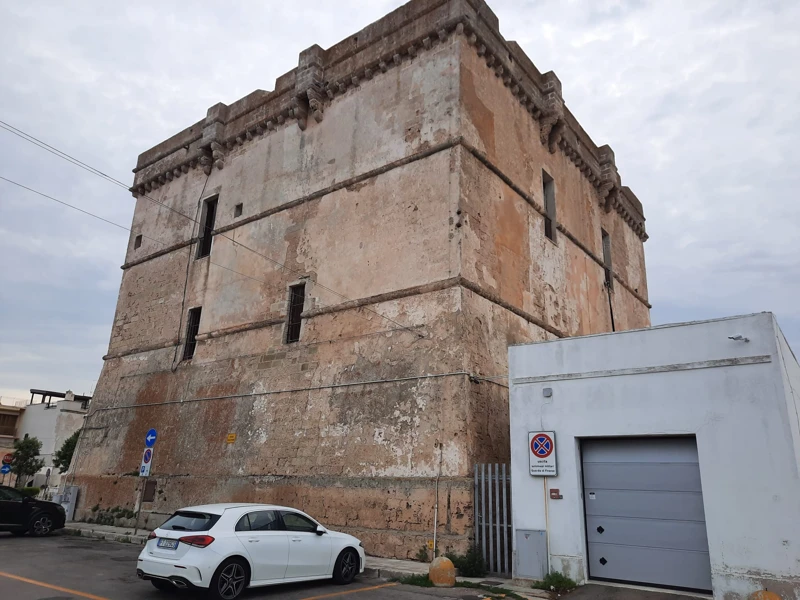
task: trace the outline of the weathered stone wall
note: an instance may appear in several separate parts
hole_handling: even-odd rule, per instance
[[[301,53],[299,66],[277,80],[274,92],[257,91],[229,106],[217,105],[199,122],[140,156],[133,191],[138,197],[111,341],[75,466],[75,480],[83,489],[77,515],[91,519],[92,506],[134,508],[143,437],[150,426],[160,429],[152,473],[158,484],[157,498],[141,507],[150,527],[180,506],[219,501],[272,502],[300,506],[332,527],[358,534],[373,555],[411,557],[437,531],[443,548],[466,549],[472,532],[471,474],[474,463],[509,461],[506,359],[508,344],[610,330],[611,320],[602,264],[600,227],[612,234],[616,284],[612,297],[617,329],[649,324],[642,243],[646,236],[638,200],[620,183],[611,151],[597,148],[562,105],[558,111],[553,74],[542,75],[518,49],[498,35],[496,18],[481,0],[415,0],[329,50],[313,47]],[[211,257],[195,260],[201,201],[218,194],[219,202]],[[556,180],[559,231],[556,244],[544,238],[541,189],[542,167]],[[289,285],[307,282],[300,342],[284,344]],[[193,359],[181,362],[188,308],[203,307],[197,346]],[[432,523],[438,497],[439,523]]]

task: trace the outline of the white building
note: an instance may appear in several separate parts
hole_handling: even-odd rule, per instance
[[[58,469],[53,467],[53,455],[73,433],[82,427],[91,397],[75,395],[70,391],[65,393],[43,390],[31,389],[31,402],[22,409],[16,425],[16,438],[35,437],[43,444],[39,455],[45,462],[45,466],[33,477],[24,483],[39,487],[47,486],[49,490],[59,486],[60,480]]]
[[[764,588],[791,599],[800,596],[800,367],[771,313],[514,346],[509,349],[513,520],[516,577],[536,578],[553,569],[580,581],[602,579],[669,587],[712,591],[715,598],[740,598]],[[557,470],[555,477],[532,476],[531,471],[542,471],[554,457]],[[548,454],[547,434],[554,438],[555,451],[544,459],[534,454]],[[532,444],[530,434],[541,433]]]

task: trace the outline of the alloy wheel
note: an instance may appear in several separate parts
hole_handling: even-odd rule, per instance
[[[42,536],[46,535],[51,531],[53,523],[51,518],[45,515],[42,515],[35,520],[33,524],[33,531],[34,535],[38,536]]]
[[[231,563],[223,569],[219,576],[218,587],[219,595],[226,600],[232,600],[238,597],[244,588],[246,580],[246,575],[243,567],[238,563]]]
[[[355,554],[352,552],[348,552],[342,557],[341,570],[342,578],[347,581],[348,581],[355,577],[357,569]]]

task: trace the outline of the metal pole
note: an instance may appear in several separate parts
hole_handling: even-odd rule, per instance
[[[482,555],[485,561],[487,554],[486,549],[486,498],[486,465],[482,463],[481,468],[481,528]]]
[[[480,517],[479,506],[478,479],[478,473],[479,469],[478,464],[474,464],[474,478],[473,503],[474,525],[475,537],[474,541],[475,547],[478,547],[480,542],[480,530],[479,521]]]
[[[496,563],[498,572],[503,572],[502,564],[501,543],[501,526],[500,519],[501,515],[500,496],[500,487],[502,483],[500,477],[500,465],[495,463],[495,474],[496,478],[495,495],[495,518],[497,547],[497,559]]]
[[[486,515],[488,520],[489,540],[488,538],[489,546],[489,572],[495,572],[494,565],[494,548],[495,536],[493,530],[493,512],[492,495],[494,483],[492,465],[490,462],[488,466],[489,487],[488,500],[489,500],[488,509]]]
[[[503,526],[503,545],[505,553],[505,567],[504,572],[510,575],[510,557],[509,559],[510,550],[508,542],[508,529],[507,506],[507,487],[508,483],[507,476],[507,465],[503,463],[502,470],[503,483],[502,494]]]

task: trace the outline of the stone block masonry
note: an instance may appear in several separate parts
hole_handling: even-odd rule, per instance
[[[158,484],[155,499],[141,507],[152,526],[183,505],[226,501],[273,502],[301,507],[331,527],[356,533],[374,556],[413,557],[436,530],[441,549],[466,550],[473,532],[471,467],[477,462],[508,462],[509,446],[506,345],[604,331],[616,329],[650,325],[643,248],[646,235],[641,204],[621,182],[610,147],[597,147],[569,113],[554,73],[541,74],[516,44],[501,38],[496,17],[482,0],[414,0],[331,48],[301,51],[298,67],[278,78],[273,92],[258,90],[231,105],[216,104],[202,120],[139,156],[132,189],[137,201],[112,335],[72,477],[83,488],[77,516],[90,518],[92,507],[135,507],[143,436],[151,426],[160,430],[152,473]],[[299,342],[286,343],[290,288],[303,284],[304,294]],[[204,201],[217,198],[210,256],[197,258]],[[543,171],[555,184],[557,237],[548,239],[544,229]],[[202,308],[194,356],[183,361],[189,308]],[[613,290],[606,288],[601,231],[612,236]]]

